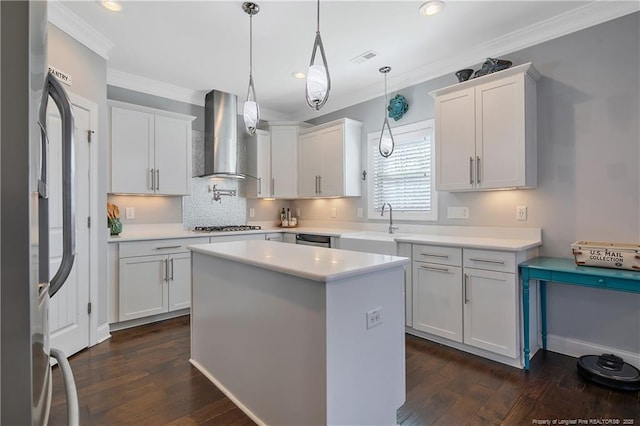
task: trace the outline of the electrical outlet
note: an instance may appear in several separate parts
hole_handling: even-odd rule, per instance
[[[383,320],[383,311],[382,307],[378,307],[366,313],[367,324],[366,328],[369,329],[379,325],[382,324]]]
[[[357,216],[358,218],[362,218],[363,216],[363,208],[359,207],[358,209],[357,207]]]
[[[331,216],[332,218],[336,218],[337,216],[337,209],[334,207],[332,207],[331,210]]]
[[[448,207],[447,210],[447,217],[450,219],[469,219],[469,209],[470,208],[462,206],[464,207]]]
[[[255,218],[255,210],[254,208],[250,208],[249,211],[249,217],[253,218],[254,216]]]
[[[298,208],[300,207],[296,208],[296,217],[299,218],[301,213],[300,212],[300,208]]]
[[[517,206],[516,209],[516,220],[521,221],[526,221],[527,219],[527,206]]]
[[[132,207],[126,207],[125,210],[125,218],[128,219],[135,219],[135,209]]]

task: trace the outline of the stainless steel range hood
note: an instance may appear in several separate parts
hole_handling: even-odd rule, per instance
[[[205,97],[205,125],[204,148],[204,172],[199,176],[215,176],[237,178],[245,178],[243,170],[239,170],[239,161],[238,150],[239,146],[238,135],[237,100],[238,96],[212,89]]]

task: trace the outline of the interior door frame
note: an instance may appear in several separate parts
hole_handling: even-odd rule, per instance
[[[99,142],[98,112],[99,110],[98,104],[74,93],[68,89],[67,92],[72,106],[81,107],[89,112],[90,127],[92,131],[90,144],[88,142],[89,156],[89,198],[89,215],[91,222],[89,229],[89,266],[89,300],[92,304],[92,314],[89,315],[89,321],[88,328],[89,332],[88,341],[89,347],[98,343],[100,338],[98,335],[98,318],[97,311],[98,305],[97,300],[98,294],[98,251],[99,231],[100,227],[98,224],[99,213],[98,208],[98,154],[97,149]],[[77,218],[75,219],[84,221],[84,218]],[[110,336],[106,335],[103,340]]]

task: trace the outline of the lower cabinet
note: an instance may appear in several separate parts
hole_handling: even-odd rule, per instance
[[[412,329],[444,338],[461,348],[476,348],[512,359],[509,363],[516,365],[521,354],[519,288],[517,265],[534,253],[512,252],[420,245],[414,244],[412,252],[413,320]]]
[[[139,242],[120,243],[119,274],[119,298],[118,321],[125,321],[165,313],[190,307],[191,264],[190,259],[190,252],[186,249],[186,245],[208,243],[210,238],[192,238],[190,239],[143,241]]]

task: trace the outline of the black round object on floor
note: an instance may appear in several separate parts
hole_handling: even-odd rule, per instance
[[[633,366],[624,362],[622,358],[612,354],[605,354],[601,355],[585,355],[580,357],[577,363],[577,369],[580,375],[587,379],[605,386],[622,390],[636,391],[640,390],[640,370]]]

